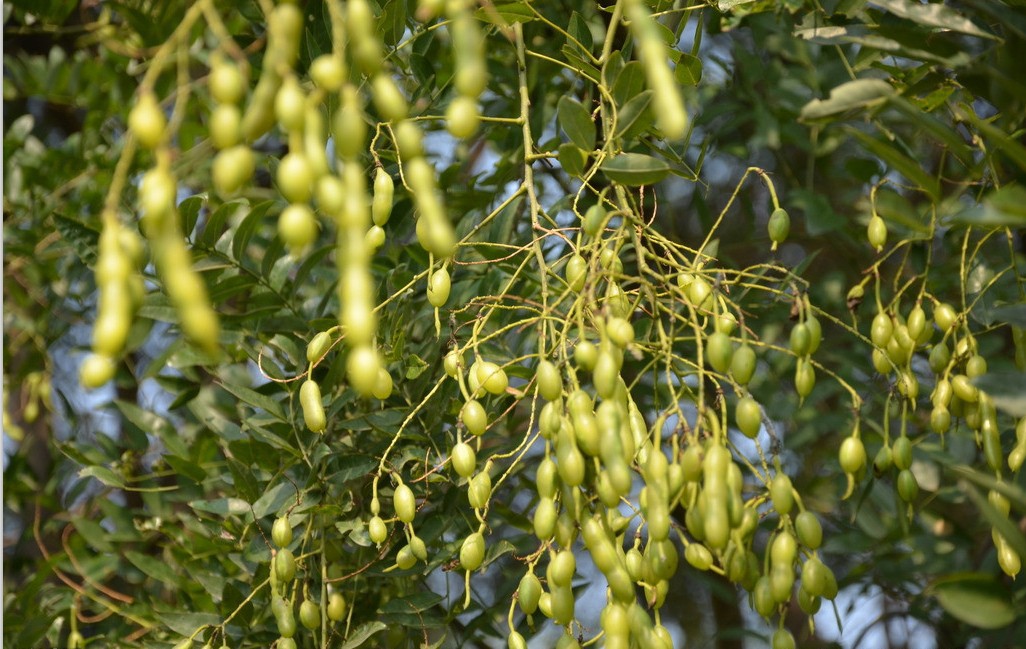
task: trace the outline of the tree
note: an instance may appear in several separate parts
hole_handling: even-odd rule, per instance
[[[313,1],[198,3],[5,3],[5,171],[5,643],[14,646],[501,646],[572,646],[601,636],[604,646],[740,646],[747,636],[786,646],[903,646],[903,624],[940,646],[1009,646],[1026,632],[1020,564],[1026,553],[1026,498],[1019,469],[1026,455],[1025,93],[1016,56],[1026,45],[1026,14],[1017,3],[644,3]]]

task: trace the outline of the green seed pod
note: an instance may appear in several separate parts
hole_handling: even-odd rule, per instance
[[[287,518],[283,516],[276,519],[272,527],[272,541],[277,547],[282,548],[286,547],[291,543],[293,536],[292,528]]]
[[[867,237],[869,242],[877,252],[881,251],[887,240],[887,226],[883,219],[877,215],[873,215],[869,221],[867,228]]]
[[[845,439],[840,448],[839,453],[839,462],[842,469],[845,473],[856,475],[860,473],[865,466],[867,458],[865,449],[861,440],[857,437],[852,436]]]
[[[415,497],[411,489],[404,483],[400,483],[395,489],[393,497],[393,504],[395,512],[400,521],[408,524],[414,520],[416,513],[416,502]]]
[[[313,379],[307,379],[300,388],[300,399],[305,423],[310,430],[314,432],[320,433],[324,432],[326,425],[326,415],[322,403],[320,390],[318,385]]]
[[[378,226],[384,226],[389,219],[393,207],[394,189],[394,183],[392,177],[379,166],[375,173],[375,177],[373,187],[374,189],[372,203],[372,219],[374,224]]]
[[[306,355],[308,362],[315,363],[327,352],[330,347],[332,342],[332,338],[329,332],[326,331],[317,333],[307,346]]]
[[[772,242],[771,250],[776,250],[778,245],[786,240],[790,229],[790,219],[788,213],[782,208],[777,208],[772,213],[769,219],[767,228],[769,236]]]
[[[483,562],[485,550],[485,542],[483,536],[480,532],[475,532],[465,538],[460,550],[460,563],[464,570],[471,572],[478,569]]]
[[[163,112],[160,107],[155,95],[151,92],[146,92],[139,96],[128,117],[128,129],[145,149],[154,149],[165,139],[167,122]]]
[[[814,513],[806,510],[800,513],[795,520],[795,528],[798,539],[805,547],[814,550],[819,548],[822,542],[823,531],[820,522]]]
[[[913,473],[906,468],[899,473],[897,483],[897,491],[902,500],[910,503],[917,497],[919,490],[919,485]]]
[[[541,583],[533,571],[528,571],[523,577],[520,582],[517,593],[517,598],[520,606],[524,613],[528,615],[532,614],[537,610],[539,601],[542,591]]]
[[[770,486],[770,494],[773,506],[780,516],[787,516],[790,512],[794,503],[793,488],[791,480],[786,474],[778,473],[773,479]]]

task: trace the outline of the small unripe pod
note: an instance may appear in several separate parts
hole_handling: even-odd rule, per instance
[[[307,379],[300,388],[300,400],[306,425],[311,431],[320,433],[324,431],[326,427],[326,415],[321,400],[321,393],[318,385],[313,379]]]

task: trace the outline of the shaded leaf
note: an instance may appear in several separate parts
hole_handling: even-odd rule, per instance
[[[177,578],[175,574],[165,562],[155,557],[135,551],[126,551],[125,558],[137,568],[148,576],[171,586],[175,586],[177,582]]]
[[[89,466],[80,470],[78,474],[81,477],[91,477],[95,478],[107,486],[118,488],[126,488],[124,480],[110,469],[100,466]]]
[[[823,119],[837,115],[880,105],[895,93],[893,87],[888,83],[880,79],[859,79],[839,85],[831,90],[827,99],[813,99],[800,110],[799,120],[810,121]]]
[[[994,371],[975,378],[972,383],[991,396],[996,407],[1017,418],[1026,416],[1026,373],[1010,371]]]
[[[238,498],[219,498],[211,500],[194,500],[189,503],[190,507],[198,511],[214,514],[222,517],[233,516],[243,516],[249,514],[251,510],[248,502]]]
[[[996,40],[997,37],[982,30],[971,21],[958,13],[947,5],[942,3],[927,3],[913,2],[909,0],[874,0],[874,4],[883,8],[895,15],[912,21],[924,26],[953,31]]]
[[[596,136],[595,125],[588,110],[579,102],[568,96],[563,96],[559,101],[557,107],[557,117],[560,127],[574,145],[586,151],[591,151],[595,148]]]
[[[622,153],[603,162],[600,169],[610,180],[629,186],[651,185],[665,178],[670,172],[669,165],[664,161],[644,154],[632,153]]]
[[[698,57],[686,52],[681,54],[674,70],[675,79],[681,84],[685,86],[697,86],[701,81],[703,74],[703,67],[702,60]]]
[[[993,576],[980,573],[963,573],[947,576],[931,585],[930,590],[947,612],[955,618],[979,628],[994,629],[1006,626],[1015,620],[1017,614],[1011,603],[1011,596],[1007,591]]]
[[[587,154],[585,151],[571,143],[564,143],[559,146],[558,153],[558,159],[561,166],[570,176],[577,177],[581,176],[584,172],[587,161]]]
[[[858,129],[848,128],[848,132],[858,140],[873,154],[879,157],[910,181],[918,185],[933,200],[939,200],[940,190],[938,181],[924,171],[919,163],[913,160],[900,151],[891,143],[883,139],[874,137]]]
[[[617,128],[614,134],[617,138],[629,137],[626,134],[631,131],[648,108],[651,102],[652,94],[652,90],[647,90],[639,94],[629,101],[618,111],[617,118]],[[642,124],[646,121],[651,125],[651,119],[647,120],[642,120]]]
[[[374,621],[360,625],[353,630],[339,649],[355,649],[365,644],[372,636],[381,631],[386,629],[387,625],[379,621]]]
[[[273,416],[280,421],[285,422],[287,418],[279,402],[256,391],[241,385],[227,382],[222,382],[218,384],[227,391],[239,398],[242,402],[260,410],[262,410]]]

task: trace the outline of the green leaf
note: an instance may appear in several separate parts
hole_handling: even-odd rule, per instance
[[[681,84],[685,86],[697,86],[701,81],[703,74],[703,66],[701,58],[685,52],[680,54],[680,59],[677,63],[674,72],[675,79]]]
[[[171,586],[175,586],[177,582],[177,578],[166,562],[152,556],[146,555],[136,551],[127,551],[125,554],[126,559],[142,572],[148,576]]]
[[[271,201],[265,201],[254,206],[236,229],[232,237],[232,256],[237,260],[241,261],[245,258],[249,242],[256,231],[259,227],[267,212],[273,204]]]
[[[1011,371],[994,371],[975,378],[972,383],[991,397],[996,407],[1017,418],[1026,416],[1026,373]]]
[[[617,118],[617,129],[613,135],[618,138],[624,138],[629,131],[637,124],[650,105],[653,92],[649,89],[639,94],[629,101],[618,111]],[[641,119],[643,125],[646,121],[650,127],[652,119],[646,120]]]
[[[1019,327],[1026,327],[1026,301],[1021,303],[1011,304],[994,307],[991,311],[991,321],[996,322],[1010,324]]]
[[[568,25],[567,32],[583,47],[586,52],[590,52],[593,46],[593,42],[591,30],[581,15],[576,11],[574,11]]]
[[[612,90],[612,96],[617,105],[621,106],[625,104],[644,90],[646,82],[644,68],[640,62],[636,61],[632,61],[627,63],[616,77]]]
[[[247,387],[226,382],[219,383],[222,388],[234,395],[243,402],[253,407],[266,412],[274,417],[279,421],[284,422],[288,421],[280,402],[275,400]]]
[[[587,162],[587,152],[571,143],[564,143],[559,146],[558,153],[558,159],[560,164],[566,173],[573,177],[579,177],[584,173]]]
[[[156,617],[161,623],[176,633],[183,636],[190,636],[198,629],[205,627],[218,625],[222,623],[221,616],[211,613],[185,613],[177,611],[156,611]]]
[[[429,367],[428,363],[415,354],[409,354],[405,359],[405,366],[406,364],[405,375],[406,379],[411,380],[415,379],[421,375]]]
[[[251,508],[249,503],[238,498],[220,498],[211,500],[195,500],[190,502],[189,506],[198,511],[205,512],[217,515],[221,517],[236,516],[245,516],[251,513]]]
[[[349,635],[346,640],[339,649],[355,649],[363,645],[375,634],[387,628],[385,623],[378,621],[371,621],[363,624],[355,628]]]
[[[983,200],[982,204],[969,208],[949,218],[951,222],[974,226],[998,228],[1008,227],[1015,228],[1026,228],[1026,188],[1016,184],[1009,184],[988,194]]]
[[[938,450],[929,452],[932,458],[945,466],[947,470],[980,486],[985,489],[998,491],[1008,499],[1011,506],[1017,510],[1026,513],[1026,492],[1018,486],[1003,480],[999,480],[990,474],[984,473],[964,464],[955,463],[949,454]],[[928,448],[926,444],[921,446],[924,450]]]
[[[102,466],[91,466],[83,468],[79,471],[78,475],[83,478],[90,477],[97,479],[106,486],[122,489],[126,487],[124,480],[110,469]]]
[[[799,116],[800,121],[810,121],[821,120],[842,114],[879,106],[896,93],[889,83],[880,79],[859,79],[842,84],[832,89],[827,99],[813,99],[802,107]]]
[[[93,520],[80,517],[74,517],[72,522],[77,531],[86,541],[91,546],[97,551],[107,553],[114,551],[114,547],[108,539],[109,532],[102,527],[99,523]]]
[[[960,485],[981,512],[993,531],[1001,535],[1004,539],[1020,557],[1026,556],[1026,538],[1015,523],[1010,520],[1009,516],[999,510],[978,490],[967,482],[963,480]]]
[[[205,200],[199,196],[195,195],[187,198],[177,205],[182,230],[188,238],[192,233],[198,220],[199,214]]]
[[[206,479],[207,475],[203,469],[189,460],[170,454],[165,454],[164,459],[168,464],[176,473],[189,479],[197,483],[201,483]]]
[[[963,622],[983,629],[997,629],[1008,625],[1016,619],[1016,612],[1011,603],[1011,594],[993,576],[981,573],[960,573],[946,576],[932,584],[928,589],[949,614]]]
[[[670,171],[669,165],[664,161],[644,154],[634,153],[622,153],[604,161],[601,166],[601,170],[611,181],[630,186],[652,185],[666,177]]]
[[[63,239],[68,242],[75,253],[85,265],[92,266],[97,262],[99,233],[78,220],[67,217],[55,212],[53,216],[55,226]]]
[[[997,40],[997,37],[982,30],[969,20],[943,3],[927,3],[913,2],[909,0],[874,0],[874,4],[883,8],[895,15],[912,21],[922,26],[937,28],[938,31],[952,31]]]
[[[506,26],[511,23],[530,22],[536,18],[536,15],[527,2],[510,2],[496,5],[493,7],[487,6],[476,11],[477,18],[499,26]]]
[[[588,110],[582,104],[571,97],[564,95],[559,101],[557,107],[557,119],[561,128],[573,144],[586,151],[591,151],[595,149],[596,135],[595,125]]]
[[[253,504],[252,512],[257,519],[261,519],[273,512],[278,512],[285,503],[295,501],[298,496],[294,484],[287,482],[279,482],[278,484],[270,488]]]
[[[1021,169],[1026,171],[1026,147],[1010,137],[1000,128],[983,119],[979,118],[971,108],[967,106],[956,107],[956,116],[970,122],[984,135],[991,140],[990,146],[999,150],[1006,155]]]
[[[893,144],[885,140],[874,137],[858,129],[852,128],[846,128],[847,132],[854,136],[869,152],[879,157],[910,181],[919,186],[932,200],[937,201],[940,197],[940,190],[938,181],[923,170],[920,164],[899,151]]]

